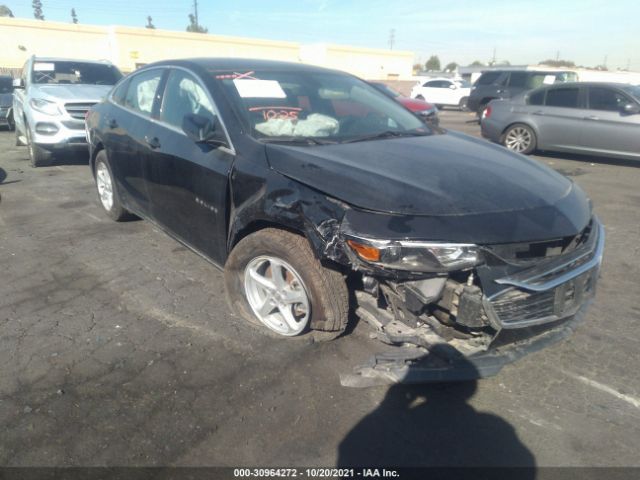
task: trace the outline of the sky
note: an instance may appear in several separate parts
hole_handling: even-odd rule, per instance
[[[390,31],[395,30],[393,49],[414,51],[417,61],[424,62],[432,55],[438,55],[443,66],[450,62],[466,65],[476,60],[486,62],[495,57],[498,62],[506,60],[513,64],[535,64],[543,60],[557,57],[573,61],[578,65],[593,66],[606,64],[609,69],[624,68],[640,71],[640,0],[472,0],[227,0],[198,0],[199,23],[207,27],[210,33],[291,41],[305,44],[320,43],[336,43],[375,48],[389,48]],[[41,0],[46,20],[69,21],[71,8],[75,8],[80,24],[144,26],[148,14],[157,28],[184,31],[189,22],[187,15],[193,11],[193,0]],[[0,0],[12,10],[15,16],[33,18],[32,0]]]

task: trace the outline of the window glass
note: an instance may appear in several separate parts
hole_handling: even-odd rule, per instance
[[[116,88],[112,96],[114,102],[120,105],[124,105],[125,103],[127,88],[129,84],[129,80],[126,80]]]
[[[104,85],[114,85],[123,75],[112,65],[97,63],[66,61],[59,61],[37,60],[33,61],[32,72],[32,82],[38,84],[81,84]]]
[[[448,82],[439,80],[433,80],[435,81],[430,81],[424,84],[425,87],[434,88],[447,88],[449,84]]]
[[[0,93],[12,93],[13,91],[13,78],[8,76],[3,76],[1,77],[0,78]]]
[[[240,77],[234,72],[214,72],[223,90],[238,112],[244,119],[254,137],[267,140],[299,138],[327,139],[338,142],[358,139],[364,136],[389,135],[424,135],[430,133],[424,123],[387,95],[363,81],[345,74],[321,72],[310,69],[277,71],[268,70],[252,72],[251,78]]]
[[[206,93],[194,77],[184,71],[175,69],[171,71],[165,90],[162,109],[160,115],[161,120],[178,128],[182,128],[184,116],[188,114],[196,114],[208,117],[212,122],[215,121],[214,109]]]
[[[124,106],[140,113],[150,116],[152,111],[155,96],[163,71],[159,69],[152,70],[143,72],[132,77],[129,81],[129,86],[125,97]]]
[[[552,106],[570,108],[577,108],[578,104],[578,98],[579,88],[555,88],[547,90],[546,101],[546,106]]]
[[[602,87],[589,87],[589,109],[608,111],[615,111],[619,112],[625,104],[629,103],[629,101],[623,94],[611,89]]]
[[[531,105],[543,105],[544,103],[545,90],[540,90],[529,95],[529,102],[527,102]]]
[[[487,72],[483,73],[477,81],[478,85],[489,85],[494,83],[502,74],[502,72],[497,72],[493,71],[495,72]]]
[[[519,88],[525,88],[527,85],[527,80],[529,75],[525,72],[511,72],[509,82],[509,86]]]

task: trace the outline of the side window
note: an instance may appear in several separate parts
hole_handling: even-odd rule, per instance
[[[215,120],[214,109],[205,91],[192,75],[184,71],[175,69],[171,71],[165,90],[160,116],[160,120],[181,129],[185,115],[190,114],[196,114],[208,117],[213,121]]]
[[[487,72],[483,73],[477,81],[478,85],[490,85],[494,83],[501,76],[502,72],[498,72],[495,71],[491,72]]]
[[[129,84],[129,80],[126,80],[120,84],[114,91],[112,95],[112,99],[116,104],[123,105],[125,104],[125,101],[127,92],[127,88]]]
[[[611,89],[602,87],[590,87],[588,95],[589,101],[589,109],[608,111],[615,111],[619,112],[624,105],[630,102],[623,94]]]
[[[525,88],[527,84],[528,73],[524,72],[511,72],[509,82],[509,87],[521,88]]]
[[[578,100],[579,88],[555,88],[547,90],[546,101],[546,106],[551,106],[569,108],[578,108]]]
[[[430,81],[425,83],[423,86],[429,88],[441,88],[441,81],[440,81],[434,80],[436,81]]]
[[[128,86],[124,100],[124,106],[142,114],[147,116],[151,116],[155,95],[163,73],[162,69],[154,69],[137,74],[128,81]]]
[[[541,90],[539,91],[533,92],[533,93],[529,95],[529,102],[528,100],[529,105],[544,105],[545,90]]]

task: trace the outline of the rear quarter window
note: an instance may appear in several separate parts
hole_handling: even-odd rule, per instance
[[[529,95],[528,100],[528,104],[531,105],[542,105],[544,104],[545,90],[541,90],[539,91],[533,92]]]

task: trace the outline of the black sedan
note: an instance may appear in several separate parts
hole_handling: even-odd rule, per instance
[[[344,332],[352,311],[370,324],[385,343],[399,346],[391,366],[380,357],[344,384],[364,384],[377,375],[404,382],[494,375],[504,364],[565,336],[574,327],[594,291],[603,250],[604,234],[583,191],[571,181],[535,161],[457,132],[432,131],[416,116],[362,80],[341,72],[298,64],[238,59],[200,59],[159,62],[142,68],[120,81],[106,100],[92,108],[86,121],[91,163],[102,207],[116,221],[132,215],[143,217],[224,270],[229,306],[250,322],[286,337],[312,332],[317,338],[333,338]]]
[[[6,125],[12,132],[15,128],[15,124],[13,118],[13,79],[9,76],[0,76],[0,125]]]

